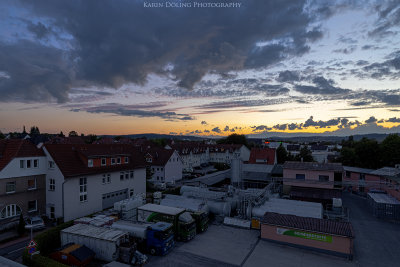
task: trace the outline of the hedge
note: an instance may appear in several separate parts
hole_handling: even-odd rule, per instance
[[[24,264],[30,267],[67,267],[67,265],[65,265],[52,259],[45,257],[39,254],[33,255],[31,260],[30,254],[29,256],[28,251],[29,250],[25,249],[22,254],[23,264]]]
[[[38,246],[38,250],[40,251],[41,255],[47,256],[57,248],[61,247],[61,239],[60,234],[61,230],[62,230],[73,225],[73,221],[69,221],[69,222],[64,223],[57,226],[35,236],[35,241],[37,242]]]

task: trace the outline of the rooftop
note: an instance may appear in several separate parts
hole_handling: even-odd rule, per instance
[[[315,218],[303,217],[292,215],[288,215],[275,213],[271,212],[266,212],[261,222],[270,225],[288,227],[297,229],[302,230],[314,232],[354,238],[354,234],[352,226],[350,222],[341,222]]]
[[[148,203],[150,204],[145,204],[137,209],[149,211],[156,212],[164,213],[170,215],[176,215],[184,211],[185,211],[185,209],[172,207],[159,205]]]
[[[361,173],[369,174],[375,170],[371,169],[362,168],[347,166],[343,166],[344,171],[348,171],[352,172]]]
[[[399,201],[395,198],[389,195],[381,193],[368,193],[368,196],[372,198],[375,202],[382,204],[389,204],[396,205],[400,205],[400,201]]]
[[[27,140],[21,139],[2,139],[0,142],[0,170],[2,170],[12,159],[20,157],[32,157],[45,156],[44,152],[40,149],[37,148],[34,144]]]
[[[289,169],[304,170],[308,170],[329,171],[336,171],[341,172],[343,171],[343,167],[341,163],[327,163],[307,162],[286,161],[283,166],[283,169]]]
[[[124,232],[119,230],[103,228],[104,227],[97,227],[89,225],[83,224],[77,224],[62,230],[61,233],[67,233],[88,237],[95,237],[93,238],[109,241],[115,241],[128,234]]]

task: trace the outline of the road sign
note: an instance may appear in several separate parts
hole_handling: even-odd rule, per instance
[[[29,242],[28,247],[29,248],[38,246],[37,245],[37,244],[33,239]]]
[[[28,253],[31,254],[35,253],[36,251],[36,247],[31,247],[28,249]]]

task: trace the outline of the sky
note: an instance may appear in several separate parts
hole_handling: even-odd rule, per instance
[[[5,133],[36,125],[43,132],[53,133],[75,131],[86,134],[124,134],[155,133],[179,135],[222,136],[234,133],[260,136],[317,133],[341,136],[355,134],[400,132],[400,1],[384,1],[248,0],[244,1],[228,0],[209,1],[77,0],[60,1],[48,0],[2,0],[0,6],[0,131]],[[218,5],[204,7],[211,2]]]

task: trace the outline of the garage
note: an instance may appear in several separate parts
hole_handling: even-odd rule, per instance
[[[353,254],[353,244],[354,234],[351,223],[347,222],[332,221],[330,220],[282,214],[266,212],[261,222],[261,238],[267,240],[291,246],[309,249],[320,252],[348,258],[352,260]]]
[[[128,198],[128,189],[123,189],[125,190],[121,190],[108,193],[102,195],[102,209],[106,209],[112,207],[113,207],[114,203]]]

